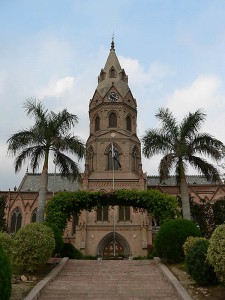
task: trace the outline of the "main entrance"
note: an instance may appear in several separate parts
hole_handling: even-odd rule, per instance
[[[130,247],[128,243],[125,238],[121,235],[120,234],[111,232],[112,233],[107,234],[100,242],[98,246],[97,253],[98,256],[103,258],[107,258],[111,257],[118,256],[122,255],[128,257],[132,255],[131,252]]]
[[[105,247],[103,251],[103,257],[110,257],[115,255],[116,256],[120,256],[118,255],[124,254],[124,250],[122,246],[119,242],[115,240],[116,241],[110,241]]]

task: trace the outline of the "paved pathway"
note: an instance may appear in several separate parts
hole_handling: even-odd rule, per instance
[[[88,299],[97,300],[99,299],[104,300],[137,300],[158,299],[172,300],[179,299],[174,289],[161,273],[154,260],[114,260],[91,261],[83,260],[69,260],[67,264],[52,283],[45,289],[42,295],[39,299],[42,300],[90,300]]]

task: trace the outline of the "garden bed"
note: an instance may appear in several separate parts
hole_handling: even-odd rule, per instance
[[[183,286],[189,293],[194,300],[212,299],[213,300],[224,300],[225,298],[225,286],[220,285],[218,284],[207,286],[200,286],[195,283],[190,277],[185,270],[184,264],[167,264],[166,262],[166,265]]]

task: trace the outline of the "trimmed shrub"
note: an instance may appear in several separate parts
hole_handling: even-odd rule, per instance
[[[64,257],[69,257],[71,259],[79,259],[83,258],[83,254],[70,243],[64,243],[63,247],[61,251],[61,256]]]
[[[84,255],[83,254],[82,259],[87,260],[97,260],[97,257],[96,256],[88,255]]]
[[[186,256],[185,262],[186,266],[186,269],[190,276],[195,280],[197,284],[202,285],[206,285],[216,283],[216,275],[212,267],[209,263],[207,259],[207,252],[209,245],[209,241],[205,239],[205,240],[201,239],[203,240],[199,240],[195,241],[191,248],[189,250]]]
[[[183,249],[183,250],[185,257],[186,257],[189,251],[196,242],[200,240],[207,240],[206,238],[202,237],[195,237],[192,236],[188,237],[182,247]]]
[[[2,247],[0,243],[0,299],[5,300],[9,300],[11,295],[12,287],[11,281],[12,279],[12,273],[10,264],[8,259],[4,252]]]
[[[55,247],[53,253],[55,255],[60,255],[60,253],[63,247],[64,241],[63,242],[62,231],[54,224],[45,222],[44,225],[45,225],[52,229],[53,233],[54,233]]]
[[[225,284],[225,224],[218,226],[213,233],[209,241],[210,243],[208,250],[207,257],[215,272],[218,280],[222,283]]]
[[[158,233],[156,237],[154,245],[155,251],[158,256],[167,260],[170,262],[178,262],[183,260],[184,258],[182,247],[188,236],[201,236],[200,231],[196,225],[192,221],[184,219],[177,219],[175,220],[171,220],[166,222],[162,224]]]
[[[14,248],[14,241],[13,237],[9,234],[5,232],[0,232],[0,243],[2,246],[3,250],[5,254],[9,260],[12,265],[13,260]]]
[[[28,272],[32,272],[36,271],[46,263],[51,256],[55,247],[54,235],[52,230],[48,227],[40,223],[32,223],[23,227],[16,233],[15,238],[15,255],[14,262],[16,267],[21,271]]]

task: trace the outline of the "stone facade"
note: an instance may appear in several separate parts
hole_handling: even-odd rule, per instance
[[[136,133],[137,123],[137,104],[128,85],[128,77],[125,72],[121,67],[115,52],[113,41],[104,69],[102,69],[98,78],[98,85],[90,102],[89,107],[90,131],[89,137],[86,144],[87,151],[87,155],[85,163],[85,171],[83,176],[82,189],[90,191],[100,191],[107,192],[122,189],[131,189],[146,190],[146,175],[143,174],[141,160],[141,145]],[[102,208],[102,219],[99,211],[95,211],[82,214],[80,218],[85,226],[85,237],[81,243],[86,254],[98,255],[102,256],[104,253],[109,255],[118,254],[122,252],[128,256],[147,255],[147,245],[152,244],[148,216],[144,213],[134,213],[133,208],[115,207],[112,208]],[[80,232],[77,232],[76,240]],[[75,243],[79,249],[77,241]]]

